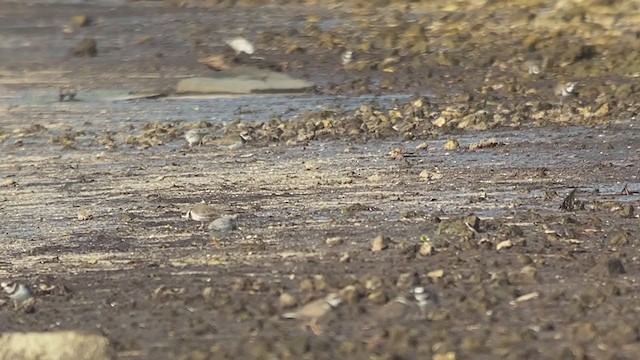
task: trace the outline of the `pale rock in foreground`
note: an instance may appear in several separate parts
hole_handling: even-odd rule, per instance
[[[5,333],[0,336],[0,359],[28,360],[32,359],[45,360],[108,360],[115,359],[115,351],[110,347],[109,340],[100,335],[73,331],[62,331],[60,332],[53,332]]]

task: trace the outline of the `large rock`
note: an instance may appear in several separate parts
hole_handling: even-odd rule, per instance
[[[210,77],[197,77],[181,80],[177,86],[176,93],[181,94],[198,93],[203,94],[239,94],[281,92],[301,92],[313,86],[313,84],[307,81],[293,78],[287,74],[270,71],[248,66],[240,66],[227,70],[218,72]]]
[[[100,335],[71,331],[63,331],[59,332],[49,332],[39,333],[35,332],[25,333],[3,333],[0,337],[0,360],[27,360],[31,359],[46,360],[100,360],[115,359],[115,352],[110,347],[108,339]]]

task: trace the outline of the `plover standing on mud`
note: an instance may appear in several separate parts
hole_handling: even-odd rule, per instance
[[[209,221],[216,219],[229,212],[228,209],[220,207],[204,204],[206,203],[201,203],[192,207],[183,217],[189,219],[201,222],[201,228],[204,228],[204,222]]]
[[[414,298],[423,314],[424,314],[427,308],[437,304],[438,300],[435,294],[427,290],[421,286],[416,286],[412,291]]]
[[[250,133],[245,131],[238,133],[230,133],[218,139],[211,141],[214,145],[224,149],[231,150],[237,150],[243,147],[249,141],[253,139]]]
[[[532,54],[527,56],[522,64],[522,69],[530,75],[539,75],[543,73],[548,64],[548,59],[538,54]]]
[[[223,237],[227,235],[238,228],[236,223],[237,215],[235,214],[233,215],[224,215],[214,220],[209,224],[207,228],[212,237],[218,239]]]
[[[298,308],[293,311],[282,314],[282,318],[289,319],[316,320],[344,302],[337,293],[332,293],[324,297],[313,301]]]
[[[341,62],[343,66],[348,64],[352,62],[353,60],[353,51],[348,49],[341,55]]]
[[[0,285],[9,298],[14,301],[14,307],[17,308],[23,303],[29,300],[33,297],[31,292],[27,286],[21,283],[16,282],[12,281],[2,281]]]
[[[318,335],[322,332],[320,328],[317,324],[318,320],[336,308],[344,302],[338,293],[331,293],[324,297],[316,300],[315,300],[300,307],[291,312],[288,312],[281,315],[283,319],[290,319],[305,320],[307,321],[306,325],[312,330],[314,334]]]
[[[523,63],[523,69],[530,75],[539,75],[542,71],[542,64],[538,61],[532,60],[528,60]]]
[[[77,93],[77,90],[74,88],[63,87],[59,89],[59,100],[60,102],[65,101],[65,97],[66,99],[67,97],[68,101],[74,101]]]
[[[204,137],[208,132],[206,129],[196,128],[188,130],[185,134],[185,138],[189,145],[191,147],[195,145],[202,145],[202,142]]]
[[[577,82],[561,82],[556,85],[556,86],[554,90],[555,95],[561,96],[563,97],[574,96],[575,94],[575,87],[577,86]]]

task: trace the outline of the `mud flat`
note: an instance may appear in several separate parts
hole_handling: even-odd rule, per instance
[[[640,236],[637,209],[640,204],[638,95],[632,60],[622,56],[623,49],[597,41],[617,32],[624,41],[634,18],[613,16],[635,5],[625,2],[610,6],[579,1],[573,5],[589,16],[579,16],[562,7],[532,1],[523,13],[495,3],[468,13],[472,5],[390,3],[382,8],[307,5],[303,17],[295,5],[268,5],[249,23],[250,4],[191,3],[181,8],[162,2],[120,2],[80,5],[54,1],[31,7],[18,2],[2,3],[1,33],[10,51],[1,51],[0,130],[0,214],[3,220],[0,247],[0,277],[26,282],[35,294],[35,305],[16,309],[8,298],[0,308],[0,328],[3,332],[82,331],[105,336],[120,359],[312,358],[447,359],[635,358],[638,352],[637,243]],[[255,40],[256,56],[240,58],[251,66],[273,67],[318,85],[309,93],[238,96],[179,96],[172,91],[181,79],[212,74],[197,59],[224,50],[222,37],[240,34]],[[229,233],[220,237],[184,215],[202,201],[235,216]],[[485,40],[461,33],[489,16],[493,5],[502,9],[493,15],[517,25],[509,34],[497,25]],[[68,52],[85,36],[97,39],[96,57],[75,57]],[[564,43],[580,38],[590,47],[561,61],[551,61]],[[538,52],[545,68],[538,75],[521,66]],[[579,83],[576,92],[562,98],[552,88],[575,80]],[[453,40],[471,49],[469,57],[442,48]],[[342,67],[340,53],[346,47],[356,48],[354,62]],[[184,134],[193,130],[204,135],[199,146],[188,146]],[[60,87],[77,89],[75,99],[58,101]],[[489,49],[499,55],[481,62],[473,49]],[[538,40],[523,43],[520,35],[534,27]],[[554,33],[549,19],[560,19],[568,30]],[[73,18],[85,14],[93,19],[87,25]]]

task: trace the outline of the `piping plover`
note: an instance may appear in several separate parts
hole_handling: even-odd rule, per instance
[[[577,85],[577,82],[561,82],[556,85],[556,86],[554,90],[555,95],[566,97],[575,95],[575,89]]]
[[[300,307],[293,311],[285,313],[281,315],[284,319],[290,319],[305,320],[305,326],[309,327],[314,334],[319,335],[322,331],[317,324],[318,321],[331,311],[343,303],[342,299],[338,293],[332,293],[324,297],[313,301]]]
[[[195,128],[187,131],[184,136],[190,147],[194,146],[195,145],[202,145],[202,143],[204,136],[209,132],[205,129],[199,128]]]
[[[382,321],[388,321],[395,320],[404,319],[410,316],[410,315],[414,315],[412,311],[412,304],[408,298],[402,295],[400,295],[387,303],[381,307],[381,308],[374,312],[374,317]]]
[[[346,50],[341,56],[341,62],[343,66],[348,64],[352,62],[353,60],[353,51],[351,50]]]
[[[204,226],[204,222],[213,220],[218,218],[227,213],[228,213],[228,209],[220,207],[200,203],[195,205],[186,213],[185,218],[190,219],[201,222],[201,228],[205,227]]]
[[[421,286],[416,286],[412,291],[414,298],[423,314],[424,314],[427,309],[431,306],[436,305],[438,302],[437,296],[435,294]]]
[[[255,50],[253,44],[243,37],[236,37],[234,38],[225,39],[224,42],[234,50],[238,55],[243,52],[250,55],[254,53]]]
[[[237,220],[237,215],[236,214],[232,215],[224,215],[214,220],[209,224],[207,228],[212,236],[216,238],[221,238],[227,235],[231,232],[237,229],[236,218]]]
[[[523,69],[530,75],[539,75],[542,71],[542,65],[540,61],[532,60],[528,60],[523,63]]]
[[[522,64],[522,70],[526,71],[530,75],[538,75],[542,73],[546,68],[548,64],[548,59],[542,55],[534,53],[527,55]]]
[[[75,98],[77,91],[77,90],[73,88],[63,87],[59,89],[59,100],[60,102],[65,101],[65,98],[68,98],[68,101],[73,101]]]
[[[313,301],[300,307],[293,311],[282,314],[282,317],[286,319],[315,320],[320,318],[334,308],[340,305],[343,301],[337,293],[332,293],[324,297]]]
[[[27,286],[21,283],[16,282],[12,281],[2,281],[0,285],[9,298],[14,301],[14,307],[17,308],[23,303],[27,301],[33,297],[32,293]]]
[[[231,132],[216,140],[212,141],[213,144],[221,148],[225,148],[229,150],[237,150],[241,148],[249,141],[253,139],[250,133],[246,131],[244,131],[237,133]]]

